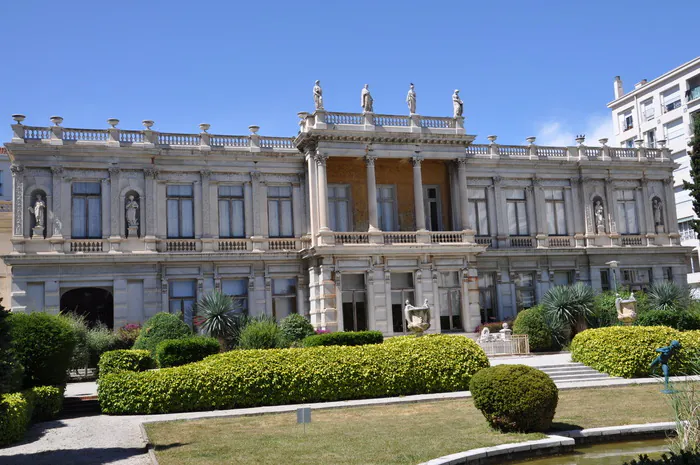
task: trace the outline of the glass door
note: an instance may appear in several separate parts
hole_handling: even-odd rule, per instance
[[[461,312],[461,288],[459,280],[459,273],[457,271],[439,272],[439,285],[440,321],[442,331],[463,331]]]
[[[481,322],[486,323],[496,321],[498,320],[498,312],[496,302],[496,294],[494,273],[479,273],[479,277],[478,281],[479,285],[479,300],[481,315]]]
[[[404,308],[406,301],[415,306],[415,299],[413,279],[412,273],[391,273],[391,292],[392,314],[393,331],[396,333],[407,333],[407,323],[404,314]]]
[[[366,303],[365,276],[362,274],[343,274],[341,278],[342,288],[342,306],[344,331],[363,331],[368,329]]]

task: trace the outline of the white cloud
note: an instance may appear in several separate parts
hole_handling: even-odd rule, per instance
[[[586,134],[586,145],[599,145],[598,140],[602,138],[610,138],[612,132],[611,129],[612,124],[609,116],[594,115],[588,118],[585,124],[573,128],[567,122],[557,121],[550,121],[540,124],[537,133],[537,144],[545,146],[572,146],[576,144],[575,139],[578,134]]]

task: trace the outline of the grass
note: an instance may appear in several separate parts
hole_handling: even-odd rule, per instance
[[[542,438],[542,434],[502,434],[491,430],[470,399],[312,411],[312,421],[304,434],[302,425],[296,424],[296,412],[255,416],[153,423],[146,426],[149,437],[156,447],[156,454],[161,465],[239,464],[331,465],[414,464],[445,455],[475,448]],[[553,431],[673,420],[672,412],[658,385],[648,385],[561,391]]]

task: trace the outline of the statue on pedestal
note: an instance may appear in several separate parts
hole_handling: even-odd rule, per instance
[[[663,205],[660,199],[654,198],[652,202],[652,206],[654,223],[656,233],[660,233],[664,232],[663,211]]]
[[[33,215],[35,221],[35,225],[32,229],[32,237],[38,239],[43,238],[44,234],[46,217],[46,204],[39,193],[38,195],[37,193],[35,202],[33,206],[28,207],[29,212]]]
[[[407,92],[406,102],[408,106],[410,114],[415,114],[416,112],[416,93],[414,89],[414,84],[412,83],[411,82],[410,87],[408,93]]]
[[[460,97],[459,94],[459,90],[457,89],[456,88],[452,96],[453,106],[453,117],[455,118],[462,117],[463,113],[463,102]]]
[[[430,328],[430,320],[431,318],[430,309],[426,298],[422,307],[416,307],[411,305],[407,299],[404,310],[405,314],[405,318],[408,322],[407,329],[419,336],[425,331]]]
[[[680,341],[672,340],[669,346],[655,349],[655,351],[660,353],[652,362],[650,366],[653,375],[656,365],[661,365],[662,371],[664,375],[665,385],[665,389],[660,392],[670,394],[676,392],[669,387],[669,368],[668,364],[671,357],[675,354],[677,350],[681,349]]]
[[[630,326],[637,318],[636,307],[636,300],[633,293],[631,293],[629,299],[623,299],[618,296],[615,300],[615,305],[616,307],[618,320],[624,325]]]
[[[139,208],[139,204],[135,199],[134,195],[129,195],[125,206],[127,222],[129,228],[134,227],[138,227],[139,224],[137,215],[137,211]]]
[[[315,110],[324,110],[323,103],[322,89],[320,85],[320,80],[316,80],[315,83],[313,90],[313,94],[315,107]]]
[[[364,112],[373,112],[373,99],[370,93],[368,84],[365,84],[362,90],[361,95],[361,105]]]
[[[597,234],[601,234],[605,233],[605,228],[604,223],[605,225],[604,208],[602,203],[600,200],[596,200],[594,206],[594,214]]]

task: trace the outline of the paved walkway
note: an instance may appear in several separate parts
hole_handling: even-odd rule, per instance
[[[107,463],[115,465],[144,465],[151,464],[145,450],[146,444],[139,427],[140,423],[180,419],[206,418],[295,411],[300,405],[287,405],[255,408],[157,415],[115,416],[98,415],[47,422],[34,425],[27,434],[24,442],[11,447],[0,449],[0,463],[4,465],[25,465],[86,464]],[[448,393],[310,404],[313,409],[320,409],[412,402],[471,397],[468,391]],[[569,354],[553,354],[522,357],[501,357],[490,359],[493,365],[507,363],[520,363],[536,366],[563,364],[570,362]],[[580,383],[556,383],[561,389],[637,384],[660,383],[657,379],[605,379]],[[76,383],[67,388],[66,393],[88,394],[94,391],[94,383]]]

